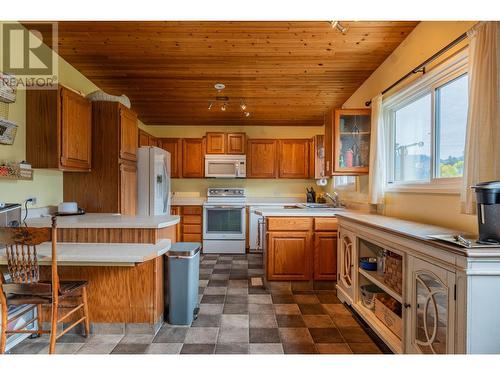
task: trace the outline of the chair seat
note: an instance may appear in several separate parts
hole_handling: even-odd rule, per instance
[[[50,304],[52,301],[52,296],[45,294],[38,294],[38,295],[34,293],[29,295],[23,294],[11,294],[7,295],[7,304],[10,305],[33,304]],[[78,280],[70,281],[60,281],[59,286],[60,291],[58,295],[62,298],[70,296],[88,284],[88,281]],[[40,283],[51,284],[51,281],[40,281]]]

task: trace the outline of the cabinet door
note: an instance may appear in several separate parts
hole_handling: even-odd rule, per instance
[[[355,266],[357,262],[356,259],[356,238],[354,234],[341,228],[339,232],[338,255],[338,272],[337,287],[341,292],[341,299],[346,299],[351,305],[354,299],[355,281]]]
[[[335,157],[334,174],[351,173],[367,174],[369,170],[369,154],[371,126],[371,113],[370,109],[354,109],[350,110],[335,110]]]
[[[226,145],[227,151],[226,149],[227,154],[245,154],[246,138],[246,137],[245,133],[228,133],[226,139]]]
[[[136,165],[131,163],[120,163],[120,213],[124,215],[136,215],[137,191],[137,172]]]
[[[147,146],[149,146],[149,134],[141,130],[139,130],[138,141],[138,147]]]
[[[180,221],[176,226],[176,241],[178,242],[182,241],[182,233],[181,228],[182,224]],[[181,216],[181,206],[171,206],[171,214]],[[181,217],[181,221],[182,221],[182,217]]]
[[[331,176],[333,173],[334,159],[335,161],[334,154],[335,149],[334,144],[334,110],[329,110],[325,116],[325,126],[324,149],[324,173],[326,177]]]
[[[277,178],[277,141],[270,139],[251,139],[248,141],[247,168],[247,177],[252,178]]]
[[[268,280],[310,280],[312,271],[312,261],[311,236],[310,232],[268,232],[267,236],[267,274]]]
[[[87,99],[65,88],[61,88],[60,92],[61,98],[61,124],[60,165],[62,170],[80,170],[87,171],[91,169],[91,140],[92,118],[92,105]]]
[[[314,280],[336,280],[337,268],[337,232],[318,232],[314,234]]]
[[[136,114],[124,107],[120,107],[120,158],[125,160],[136,161],[137,159],[136,153],[137,149],[138,129],[137,117]]]
[[[309,178],[309,161],[310,157],[309,152],[309,139],[283,139],[279,141],[279,178],[290,178],[305,179]]]
[[[408,320],[407,341],[406,348],[409,353],[428,354],[454,354],[455,299],[455,274],[449,271],[415,257],[409,257],[408,264],[408,289],[409,302],[406,306],[411,310],[406,316]]]
[[[158,147],[162,148],[170,153],[171,163],[170,161],[171,169],[171,178],[177,178],[181,177],[181,172],[182,152],[181,154],[182,146],[182,138],[159,138],[158,141]]]
[[[149,135],[148,144],[149,146],[153,146],[158,147],[158,141],[156,137]]]
[[[206,153],[209,154],[224,154],[226,151],[225,141],[226,139],[226,134],[224,133],[219,133],[207,132],[206,135]]]
[[[183,144],[182,155],[182,176],[186,178],[204,178],[204,140],[200,138],[186,138],[182,140]]]

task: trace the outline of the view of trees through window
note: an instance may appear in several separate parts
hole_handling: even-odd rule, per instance
[[[394,181],[404,182],[413,181],[428,181],[433,178],[451,178],[463,176],[465,136],[467,118],[468,96],[468,78],[465,74],[435,89],[434,95],[430,92],[401,107],[394,112],[394,164]],[[434,115],[435,130],[434,146],[432,136],[432,119]]]

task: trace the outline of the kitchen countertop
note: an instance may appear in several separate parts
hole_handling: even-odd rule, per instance
[[[339,212],[337,216],[341,219],[344,219],[379,229],[428,244],[443,250],[449,251],[470,257],[500,257],[500,247],[470,248],[466,248],[456,245],[450,244],[434,239],[427,237],[431,235],[445,234],[454,235],[458,234],[467,235],[467,233],[452,229],[411,221],[404,220],[387,216],[372,214],[360,213],[352,211]]]
[[[168,227],[179,223],[180,217],[176,215],[141,216],[130,216],[117,214],[97,213],[88,213],[83,215],[67,216],[61,216],[57,217],[57,227],[62,229],[67,228],[134,228],[157,229]],[[40,217],[38,218],[31,218],[26,220],[28,226],[35,227],[51,227],[51,217]]]
[[[264,217],[308,217],[312,216],[317,217],[334,217],[341,212],[345,212],[345,209],[340,208],[340,209],[331,208],[327,209],[307,208],[293,208],[289,209],[281,208],[263,208],[255,210],[256,214],[260,215]]]
[[[83,266],[112,266],[131,266],[148,261],[164,254],[171,248],[171,241],[168,239],[162,239],[156,244],[103,243],[57,243],[57,256],[58,264],[62,266],[78,265]],[[40,265],[50,265],[51,261],[51,242],[46,242],[37,246],[38,261]],[[5,248],[0,249],[0,265],[7,265],[7,259],[5,253]]]
[[[247,206],[257,206],[262,205],[269,206],[278,205],[276,206],[291,204],[303,203],[305,202],[304,198],[300,197],[248,197],[244,204]],[[171,203],[172,206],[186,206],[193,205],[202,206],[206,202],[207,198],[205,197],[176,197],[175,194],[172,198]]]

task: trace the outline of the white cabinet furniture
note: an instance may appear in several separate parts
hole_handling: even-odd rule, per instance
[[[450,234],[455,232],[448,229],[411,222],[383,216],[342,212],[337,215],[339,222],[338,261],[339,265],[337,291],[339,299],[351,307],[395,353],[434,354],[473,354],[500,353],[500,326],[497,322],[500,311],[500,298],[496,298],[500,285],[500,247],[466,249],[429,239],[428,234]],[[377,271],[369,271],[359,268],[359,257],[375,256],[381,251],[390,252],[399,259],[399,270],[395,273],[400,276],[400,284],[395,287],[393,283]],[[382,289],[389,301],[389,316],[382,315],[371,307],[363,304],[361,287],[371,283]]]
[[[449,354],[454,353],[455,300],[455,273],[410,255],[407,266],[408,288],[407,296],[410,302],[405,306],[411,311],[407,316],[407,324],[409,328],[406,337],[406,352],[420,354]]]
[[[354,300],[354,278],[357,276],[354,268],[356,256],[356,238],[354,234],[346,229],[342,228],[337,232],[339,233],[338,250],[338,278],[337,276],[338,294],[342,295],[342,299],[352,303]]]

